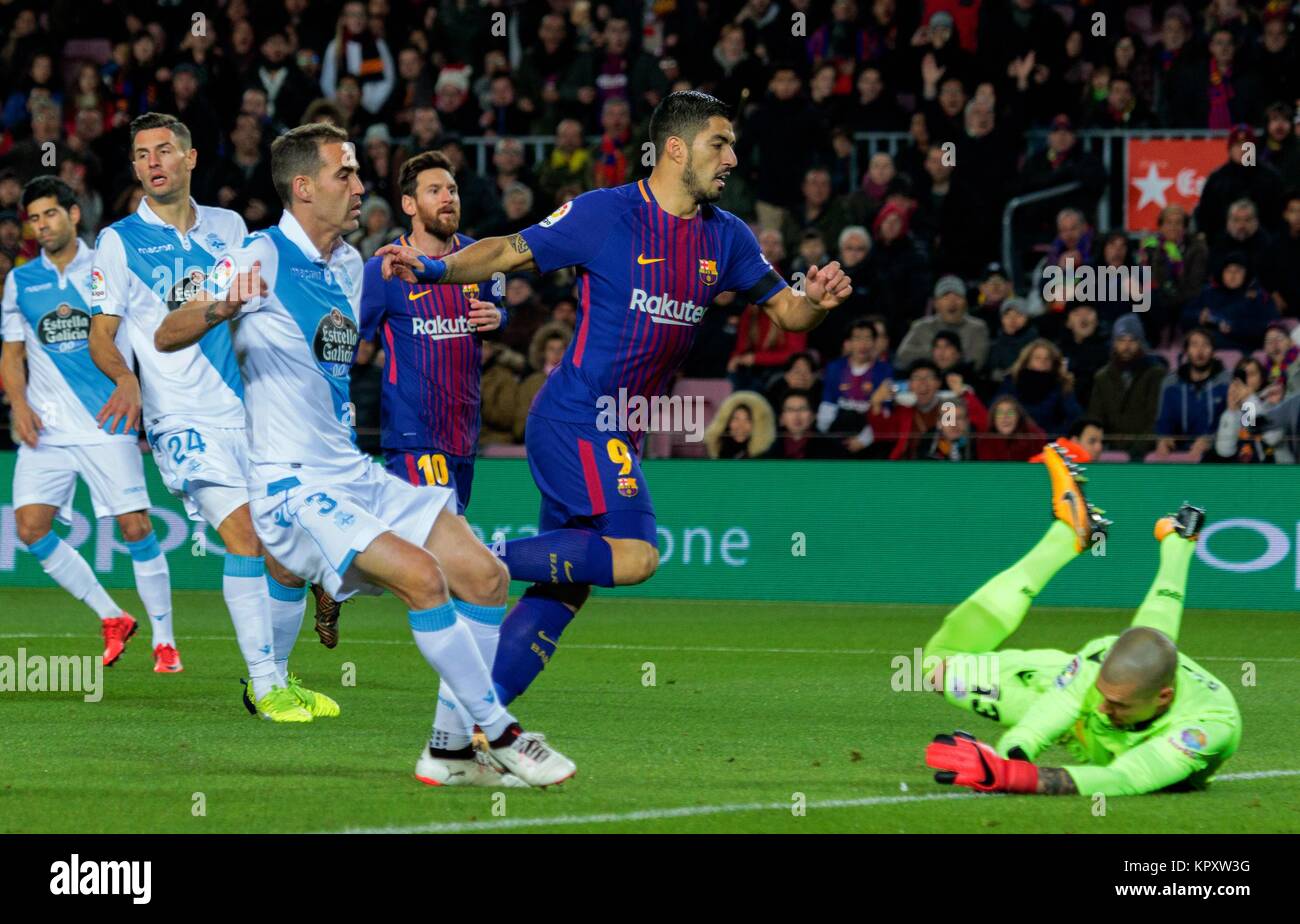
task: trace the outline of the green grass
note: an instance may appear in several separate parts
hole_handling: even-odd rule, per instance
[[[1300,832],[1300,776],[1217,782],[1207,793],[1111,799],[1105,817],[1094,817],[1088,798],[1000,797],[932,798],[952,791],[934,784],[921,759],[931,735],[961,726],[991,738],[996,727],[945,705],[935,694],[892,692],[890,661],[927,637],[942,614],[941,608],[594,598],[570,629],[557,657],[515,710],[526,725],[543,731],[580,765],[577,778],[551,791],[507,791],[504,818],[494,814],[491,790],[427,789],[410,775],[432,718],[436,680],[413,646],[398,601],[366,599],[345,608],[341,646],[329,652],[318,644],[307,620],[293,663],[309,684],[341,702],[344,716],[295,728],[250,719],[238,701],[242,666],[219,594],[187,591],[176,595],[177,629],[186,671],[176,676],[153,675],[146,626],[106,676],[103,701],[86,704],[77,693],[0,693],[0,832],[308,832],[471,824],[543,831],[712,832]],[[1185,649],[1232,687],[1245,717],[1244,743],[1222,773],[1300,769],[1294,726],[1300,683],[1294,615],[1246,611],[1188,611],[1181,636]],[[99,654],[97,626],[90,612],[58,590],[0,589],[0,654]],[[1018,647],[1072,647],[1128,624],[1125,611],[1035,609],[1011,643]],[[805,817],[773,807],[718,811],[718,807],[788,805],[797,791],[809,801]],[[1242,686],[1242,659],[1256,663],[1257,685]],[[355,665],[356,686],[340,686],[346,662]],[[654,663],[656,686],[642,685],[644,662]],[[667,809],[693,809],[676,817],[634,817]],[[194,793],[205,794],[206,816],[192,814]],[[119,602],[141,612],[133,593],[118,591]],[[843,806],[820,804],[875,798],[893,801]],[[533,827],[531,819],[569,818]]]

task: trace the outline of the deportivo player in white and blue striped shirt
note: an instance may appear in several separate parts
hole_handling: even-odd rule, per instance
[[[406,604],[416,645],[443,681],[438,696],[454,702],[462,722],[455,745],[439,737],[420,753],[416,776],[432,785],[551,785],[573,776],[574,764],[535,735],[524,732],[494,694],[490,672],[508,592],[508,573],[457,514],[454,490],[442,486],[418,487],[394,476],[356,447],[348,398],[351,367],[356,349],[363,271],[360,255],[341,238],[358,226],[362,191],[355,152],[344,131],[325,124],[308,124],[279,137],[272,145],[272,176],[286,210],[278,226],[252,236],[213,267],[207,295],[167,317],[154,338],[159,349],[178,350],[228,328],[223,321],[238,316],[233,335],[243,380],[253,474],[253,522],[269,553],[295,573],[323,587],[336,600],[389,589]],[[488,739],[491,764],[476,760],[469,741],[475,723]]]
[[[10,401],[14,434],[20,445],[14,473],[13,502],[18,535],[51,578],[98,613],[105,641],[104,666],[115,664],[137,627],[136,620],[117,605],[97,579],[90,565],[51,529],[55,516],[68,523],[78,476],[88,484],[96,517],[115,517],[133,563],[137,589],[151,619],[156,673],[175,673],[182,669],[173,634],[169,570],[149,517],[150,506],[136,432],[128,426],[101,427],[104,406],[114,386],[93,364],[89,355],[91,252],[76,235],[80,212],[73,190],[56,177],[41,176],[26,184],[21,201],[41,247],[39,258],[11,271],[4,285],[0,374]],[[131,350],[124,337],[121,347],[128,357]]]
[[[225,544],[223,593],[248,670],[252,694],[246,698],[249,709],[277,722],[309,722],[315,716],[338,715],[338,703],[303,688],[286,666],[306,608],[303,582],[266,559],[249,516],[247,443],[241,384],[228,330],[218,330],[182,352],[163,354],[154,347],[154,332],[165,317],[200,291],[209,268],[248,234],[242,218],[230,210],[200,206],[188,194],[197,157],[187,126],[170,116],[151,112],[134,120],[129,127],[134,171],[146,194],[136,212],[105,229],[98,238],[92,284],[91,357],[117,385],[106,409],[134,424],[142,409],[146,434],[165,485],[183,500],[191,519],[207,521]],[[127,333],[140,369],[144,389],[114,344],[120,327]]]

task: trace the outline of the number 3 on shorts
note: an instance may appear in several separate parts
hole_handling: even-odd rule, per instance
[[[328,495],[322,492],[317,492],[304,499],[304,506],[318,506],[317,513],[321,516],[326,516],[334,510],[337,506],[337,502]]]
[[[607,453],[610,460],[620,466],[619,475],[628,475],[632,470],[633,460],[628,447],[624,442],[618,439],[610,439],[607,444]]]

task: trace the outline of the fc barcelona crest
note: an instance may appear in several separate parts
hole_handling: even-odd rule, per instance
[[[473,284],[466,284],[462,286],[462,293],[467,300],[474,300],[479,298],[480,286],[475,283]]]
[[[702,282],[706,285],[712,285],[716,283],[718,278],[718,273],[716,264],[716,260],[700,258],[699,261],[699,275]]]
[[[619,477],[617,487],[618,493],[622,496],[630,498],[636,496],[639,490],[637,482],[634,477]]]

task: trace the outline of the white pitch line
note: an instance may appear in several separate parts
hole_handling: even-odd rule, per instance
[[[569,825],[600,824],[660,820],[757,811],[790,811],[792,802],[754,802],[639,810],[631,812],[502,819],[466,822],[429,823],[421,825],[344,829],[344,834],[430,834],[475,832]],[[850,799],[811,801],[806,804],[807,809],[838,809],[978,798],[978,793],[950,793],[865,797]],[[1214,782],[1229,782],[1300,776],[1300,769],[1255,771],[1220,775],[1214,778]]]
[[[686,646],[642,644],[596,644],[574,643],[563,645],[564,650],[661,651],[689,653],[805,654],[814,655],[898,655],[904,653],[899,650],[848,648],[827,649],[809,648],[771,648],[715,646]],[[1292,657],[1245,656],[1199,656],[1192,656],[1199,661],[1283,663],[1300,663],[1300,658]],[[95,638],[100,636],[87,633],[0,633],[0,639]],[[354,644],[371,645],[407,646],[412,642],[404,639],[373,639],[344,637],[343,641]],[[188,636],[187,638],[198,641],[234,641],[233,636]]]

